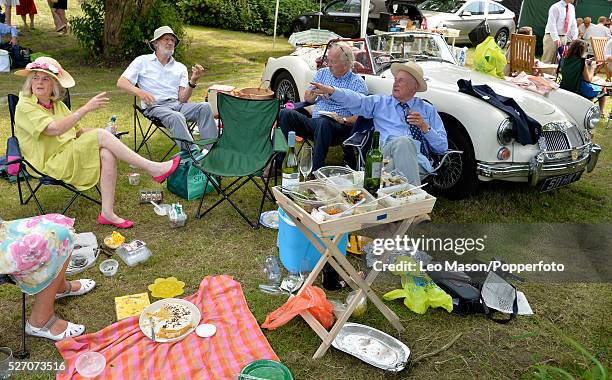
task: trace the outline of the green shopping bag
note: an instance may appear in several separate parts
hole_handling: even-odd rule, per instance
[[[211,182],[215,179],[211,176],[204,192],[204,184],[206,183],[207,177],[204,173],[194,166],[193,167],[193,162],[188,153],[181,151],[179,154],[181,158],[181,162],[175,172],[167,179],[167,189],[171,192],[185,199],[190,200],[201,198],[203,195],[215,190]],[[199,162],[205,155],[201,153],[195,157]]]

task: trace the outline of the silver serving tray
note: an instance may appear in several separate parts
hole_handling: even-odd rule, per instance
[[[410,354],[410,349],[403,343],[390,335],[368,326],[354,323],[346,322],[332,343],[335,348],[352,355],[371,365],[388,371],[397,372],[402,371],[405,367],[408,361]]]

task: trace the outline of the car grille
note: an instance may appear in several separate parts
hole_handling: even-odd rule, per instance
[[[546,147],[545,151],[551,151],[564,150],[569,149],[569,143],[565,133],[560,131],[543,131],[543,135],[545,140]]]
[[[566,122],[555,122],[544,125],[542,129],[542,137],[539,142],[539,145],[543,152],[564,151],[568,152],[550,153],[545,156],[550,160],[563,160],[571,157],[570,149],[571,149],[583,146],[586,142],[579,130],[574,124],[564,121]]]

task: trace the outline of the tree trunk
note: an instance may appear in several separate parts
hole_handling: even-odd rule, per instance
[[[122,38],[121,29],[124,24],[134,22],[136,15],[142,15],[153,6],[155,0],[105,0],[105,12],[103,42],[103,56],[107,61],[112,61],[115,54],[122,45]]]

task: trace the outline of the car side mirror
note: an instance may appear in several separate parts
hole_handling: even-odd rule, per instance
[[[469,11],[464,11],[461,13],[461,17],[467,17],[472,16],[472,13]]]

